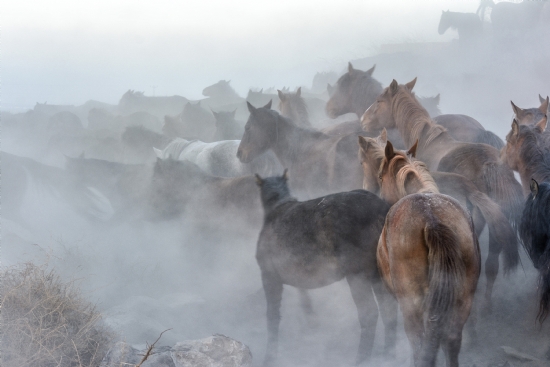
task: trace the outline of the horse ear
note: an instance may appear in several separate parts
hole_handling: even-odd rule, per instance
[[[384,127],[381,132],[379,138],[381,142],[382,140],[383,144],[386,144],[388,139],[387,138],[387,131],[385,127]]]
[[[375,69],[376,65],[375,63],[372,68],[371,68],[365,72],[367,75],[372,76],[373,73]]]
[[[547,117],[546,115],[536,124],[536,128],[537,127],[543,132],[545,131],[547,124]]]
[[[416,76],[413,80],[405,84],[405,85],[409,91],[412,91],[416,83],[417,79],[417,78]]]
[[[286,181],[288,181],[289,177],[288,170],[289,169],[285,168],[283,173],[282,178]]]
[[[418,139],[417,139],[414,145],[407,151],[407,155],[409,155],[413,157],[414,159],[416,156],[416,152],[418,144]]]
[[[271,109],[272,105],[272,100],[271,100],[262,108]]]
[[[301,87],[298,87],[296,94],[297,97],[300,97],[301,95]]]
[[[261,88],[261,89],[258,93],[262,94],[263,92],[263,88]]]
[[[541,101],[541,105],[539,107],[539,111],[540,109],[541,113],[546,114],[548,109],[549,103],[549,98],[547,95],[546,99],[542,99]],[[540,95],[539,96],[540,98]]]
[[[398,91],[398,84],[396,80],[394,79],[393,79],[389,87],[389,90],[392,96],[394,96]]]
[[[533,199],[534,198],[537,196],[539,187],[538,182],[534,179],[532,177],[530,184],[530,190],[533,195]]]
[[[264,181],[259,174],[255,174],[256,184],[261,187],[263,185]]]
[[[232,118],[235,118],[236,113],[238,108],[235,108],[231,113]]]
[[[519,125],[516,119],[514,119],[512,123],[512,134],[513,136],[517,136],[519,132]]]
[[[351,73],[354,71],[353,64],[352,66],[351,62],[348,62],[348,72]]]
[[[538,97],[539,95],[539,100],[541,104],[544,103],[545,100],[539,93]]]
[[[283,92],[281,90],[277,90],[279,99],[282,101],[284,101],[285,100],[285,96]]]
[[[523,115],[524,110],[520,108],[513,103],[513,101],[510,101],[515,115],[518,117],[521,117],[519,116]]]
[[[334,87],[330,85],[332,84],[328,83],[327,84],[327,91],[329,94],[330,96],[333,93]]]
[[[217,113],[213,110],[210,108],[211,111],[215,118],[218,119],[218,113]]]
[[[359,145],[362,152],[365,153],[368,151],[368,147],[369,143],[368,142],[364,137],[359,135],[358,138]]]
[[[440,101],[440,94],[439,94],[435,96],[434,99],[437,105],[439,105]]]
[[[387,141],[387,143],[385,149],[385,156],[388,161],[392,159],[395,155],[395,153],[393,147],[393,146],[390,141]]]
[[[256,108],[251,104],[247,101],[247,105],[248,109],[251,114],[255,112],[256,110]]]
[[[161,150],[157,148],[153,147],[154,152],[157,158],[157,160],[161,160],[162,158],[162,150]]]

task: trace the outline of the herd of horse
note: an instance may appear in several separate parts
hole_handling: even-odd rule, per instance
[[[474,311],[475,295],[482,267],[480,246],[489,248],[484,264],[486,283],[479,309],[484,313],[493,312],[492,293],[502,260],[504,274],[513,271],[520,264],[519,246],[523,244],[539,274],[539,319],[542,323],[550,310],[550,134],[546,130],[549,100],[541,97],[539,108],[521,108],[512,103],[514,119],[505,143],[470,116],[455,114],[441,115],[437,108],[439,97],[423,99],[413,93],[416,79],[402,85],[394,80],[385,88],[373,76],[375,66],[365,72],[350,65],[334,85],[327,85],[326,100],[302,91],[250,92],[246,102],[231,90],[226,80],[202,91],[220,108],[211,108],[211,114],[199,104],[171,97],[160,104],[148,100],[153,112],[142,119],[156,128],[128,125],[120,134],[122,144],[144,147],[144,162],[130,164],[83,156],[67,157],[64,170],[2,152],[3,187],[9,189],[8,212],[15,212],[25,190],[21,184],[29,173],[71,195],[70,203],[79,211],[108,201],[114,214],[112,220],[122,221],[140,214],[149,221],[169,220],[187,215],[216,226],[215,215],[234,226],[245,223],[259,232],[256,255],[267,302],[268,338],[264,366],[276,365],[283,285],[299,288],[305,313],[312,310],[307,290],[322,287],[346,278],[357,309],[361,331],[356,363],[363,363],[372,355],[377,321],[380,314],[385,330],[384,354],[395,355],[398,312],[400,308],[411,349],[412,366],[435,366],[438,350],[443,349],[448,367],[457,367],[464,325]],[[144,95],[129,90],[118,106],[131,114],[137,114]],[[98,110],[90,112],[99,127],[125,121]],[[321,106],[331,120],[356,115],[332,124],[320,123],[310,114]],[[176,110],[165,115],[163,125],[153,114]],[[488,243],[479,239],[486,225],[488,230]],[[236,118],[248,114],[246,124]],[[521,183],[516,180],[514,171],[519,173]]]

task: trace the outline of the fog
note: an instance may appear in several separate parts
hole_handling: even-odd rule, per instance
[[[143,91],[148,95],[182,95],[191,99],[200,99],[202,88],[221,79],[232,80],[233,87],[243,96],[250,87],[278,87],[309,84],[315,72],[341,69],[347,61],[373,55],[382,43],[450,40],[454,35],[439,36],[436,31],[440,10],[476,11],[478,1],[424,1],[418,5],[394,1],[378,3],[351,0],[321,6],[313,1],[272,3],[248,1],[233,2],[215,1],[162,1],[157,3],[135,2],[130,5],[122,2],[100,1],[85,5],[67,1],[26,1],[6,3],[2,14],[2,106],[4,110],[23,111],[45,101],[51,104],[81,104],[90,98],[115,104],[127,89]]]
[[[516,43],[494,44],[486,15],[483,40],[475,48],[462,48],[456,29],[437,34],[442,10],[476,13],[479,0],[405,2],[394,0],[380,2],[349,0],[325,4],[313,1],[190,1],[128,2],[103,0],[85,4],[65,0],[25,1],[2,4],[1,69],[2,152],[11,154],[2,157],[2,266],[28,262],[45,263],[67,279],[75,280],[88,299],[97,304],[108,324],[127,342],[138,347],[154,341],[162,331],[171,328],[158,343],[170,346],[181,340],[202,338],[221,332],[250,346],[256,367],[262,365],[267,337],[265,314],[266,304],[255,252],[261,225],[261,210],[249,212],[202,199],[200,192],[173,218],[154,217],[151,195],[156,157],[152,150],[135,151],[123,142],[123,130],[92,129],[91,106],[78,110],[89,100],[102,102],[107,115],[117,122],[139,110],[123,110],[119,101],[128,90],[141,91],[146,97],[179,95],[191,101],[204,100],[202,108],[236,110],[239,122],[247,107],[209,104],[202,92],[205,87],[226,79],[241,97],[246,98],[248,91],[302,87],[326,103],[326,90],[311,90],[315,73],[345,73],[350,60],[357,69],[366,70],[376,65],[373,77],[386,88],[394,78],[402,84],[418,77],[415,92],[423,98],[440,94],[440,112],[470,115],[503,139],[510,129],[512,114],[510,99],[522,107],[539,107],[538,95],[550,95],[550,49],[548,23],[529,31]],[[345,280],[311,291],[314,315],[303,314],[297,289],[284,286],[279,354],[281,366],[348,366],[354,363],[360,332],[356,308]],[[548,322],[541,327],[535,321],[538,304],[535,268],[522,249],[522,267],[507,277],[499,273],[493,294],[494,312],[482,315],[479,303],[474,305],[478,341],[466,332],[460,358],[463,366],[502,366],[508,358],[499,347],[510,346],[543,360],[550,338]],[[389,359],[383,352],[383,327],[379,321],[372,358],[366,366],[408,365],[409,347],[400,313],[396,359]],[[88,174],[70,170],[66,161],[83,153],[88,158],[123,163],[127,167],[108,172],[93,167]],[[64,109],[77,117],[77,126],[53,117]],[[162,126],[164,115],[148,110],[151,120]],[[483,261],[487,253],[487,230],[480,239]],[[320,128],[336,123],[326,116],[313,127]],[[483,270],[477,292],[482,295],[486,287]],[[259,190],[247,192],[259,202]],[[140,165],[135,176],[130,164]]]

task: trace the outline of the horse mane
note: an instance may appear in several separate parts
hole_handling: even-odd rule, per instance
[[[536,126],[520,125],[518,135],[523,137],[523,141],[519,153],[522,160],[526,165],[533,176],[542,181],[550,182],[550,151],[548,148],[547,142],[540,128]]]
[[[416,178],[420,185],[420,189],[415,193],[439,193],[438,187],[424,162],[412,158],[407,155],[407,153],[400,151],[395,151],[394,157],[388,162],[386,157],[384,157],[380,169],[380,173],[385,165],[390,173],[392,178],[395,180],[399,195],[402,197],[409,195],[406,188],[406,185],[410,180],[411,175]]]
[[[407,137],[406,145],[410,146],[418,140],[421,145],[419,148],[422,148],[428,145],[439,136],[447,131],[444,127],[433,122],[427,111],[418,101],[413,93],[407,90],[406,86],[399,86],[397,93],[393,98],[391,107],[396,121],[404,121],[403,125],[406,129],[406,133],[402,133],[402,136]],[[385,92],[389,93],[388,87]]]
[[[280,101],[281,107],[285,103],[289,104],[291,110],[294,111],[297,117],[300,121],[302,126],[310,126],[311,124],[309,118],[309,113],[308,108],[303,97],[298,95],[297,93],[289,93],[284,95],[286,99]],[[289,115],[284,117],[290,117]]]

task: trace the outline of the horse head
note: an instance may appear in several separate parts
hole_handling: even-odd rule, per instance
[[[279,116],[276,112],[271,110],[272,103],[271,99],[264,107],[258,108],[255,107],[247,101],[247,106],[250,113],[248,120],[245,126],[245,130],[237,151],[237,156],[241,162],[248,163],[261,154],[270,148],[273,143],[272,137],[276,135],[276,126]]]

